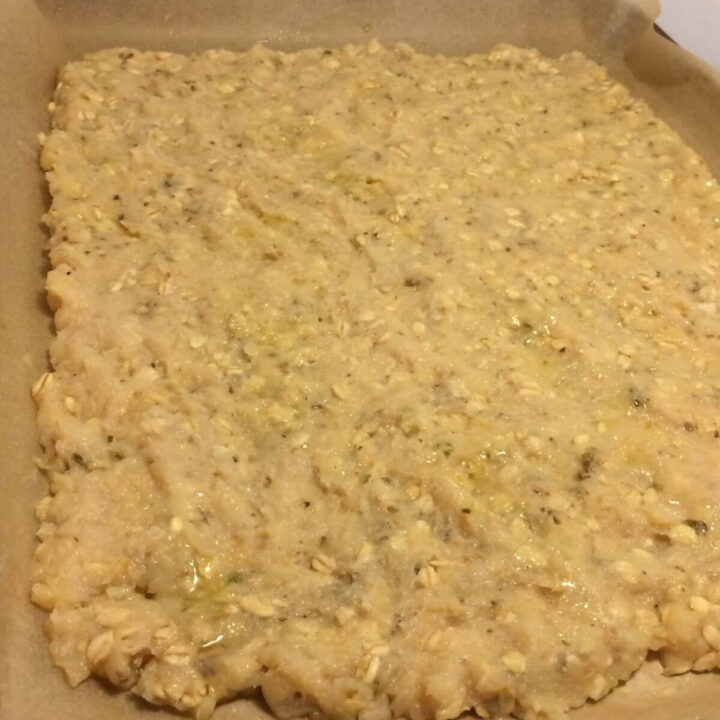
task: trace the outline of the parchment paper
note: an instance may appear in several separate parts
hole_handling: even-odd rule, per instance
[[[42,626],[46,615],[28,603],[29,567],[35,534],[34,504],[44,493],[44,481],[34,469],[33,458],[37,451],[33,408],[28,389],[46,366],[46,350],[52,324],[43,293],[45,234],[38,220],[49,203],[37,162],[36,134],[47,127],[46,105],[51,96],[58,68],[67,60],[94,49],[118,45],[189,52],[211,47],[241,49],[257,41],[288,49],[314,45],[331,46],[377,38],[387,43],[404,39],[419,50],[458,53],[485,51],[501,41],[536,47],[552,56],[577,48],[608,66],[614,75],[651,104],[706,160],[717,177],[720,173],[720,75],[651,31],[658,9],[656,0],[154,0],[37,0],[0,0],[0,345],[0,720],[164,720],[178,715],[152,709],[124,693],[113,692],[93,680],[72,691],[51,664]],[[720,674],[690,675],[671,679],[660,677],[657,665],[651,663],[610,697],[572,713],[573,720],[720,720]],[[242,718],[248,720],[268,716],[257,702],[237,701],[218,709],[216,719]]]

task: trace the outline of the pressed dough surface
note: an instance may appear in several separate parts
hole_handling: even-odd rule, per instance
[[[470,708],[480,714],[560,719],[567,708],[604,695],[656,650],[670,674],[720,666],[720,557],[717,502],[720,449],[720,329],[717,292],[720,191],[701,160],[643,104],[577,52],[554,60],[508,46],[470,58],[432,57],[373,44],[339,50],[208,52],[194,57],[118,50],[100,52],[64,68],[42,157],[52,194],[49,296],[58,332],[50,350],[53,369],[34,388],[50,496],[42,501],[33,600],[47,610],[52,655],[74,685],[94,673],[154,701],[208,717],[216,702],[257,687],[279,717],[318,711],[336,718],[451,718]]]

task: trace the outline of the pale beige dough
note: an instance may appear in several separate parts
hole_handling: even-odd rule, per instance
[[[509,47],[463,59],[370,45],[332,50],[209,52],[196,56],[109,49],[64,68],[42,157],[52,194],[49,295],[58,331],[51,347],[52,370],[34,388],[50,494],[41,504],[33,601],[51,612],[47,628],[54,659],[74,685],[94,673],[155,702],[209,716],[216,702],[257,687],[280,718],[316,711],[340,720],[450,719],[471,708],[482,717],[511,713],[534,720],[562,718],[567,708],[601,697],[657,650],[670,674],[720,667],[720,559],[718,503],[720,452],[720,324],[718,317],[720,190],[701,160],[649,109],[579,53],[555,59]]]

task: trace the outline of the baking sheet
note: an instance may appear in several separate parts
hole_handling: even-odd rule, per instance
[[[376,38],[389,43],[402,39],[420,50],[459,53],[486,51],[499,41],[534,47],[552,55],[578,48],[608,66],[615,76],[648,101],[706,160],[717,177],[720,171],[720,75],[651,30],[659,9],[655,0],[154,0],[65,0],[1,0],[0,5],[0,155],[0,400],[3,406],[0,421],[0,623],[0,720],[169,719],[178,715],[152,709],[124,693],[117,693],[92,680],[71,691],[51,664],[42,629],[45,614],[29,605],[29,569],[35,524],[32,507],[44,492],[44,482],[32,465],[37,443],[29,387],[45,368],[51,318],[44,301],[43,287],[45,234],[38,220],[49,202],[37,161],[36,134],[47,127],[46,105],[51,96],[58,68],[67,60],[94,49],[118,45],[189,52],[211,47],[242,49],[256,41],[287,49],[316,45],[330,46]],[[602,701],[572,713],[572,720],[720,720],[720,674],[660,678],[657,664],[649,664],[634,679]],[[219,708],[217,719],[268,717],[261,704],[243,700]]]

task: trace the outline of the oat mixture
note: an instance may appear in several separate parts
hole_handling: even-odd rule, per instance
[[[52,656],[74,686],[93,673],[154,702],[208,717],[217,703],[258,687],[279,718],[319,712],[337,720],[446,720],[472,708],[480,717],[563,718],[566,709],[603,696],[657,650],[669,674],[720,667],[720,324],[718,317],[720,190],[703,163],[651,110],[578,52],[556,59],[509,47],[466,58],[429,56],[373,43],[336,50],[209,52],[194,56],[110,49],[64,68],[41,158],[51,188],[49,301],[56,315],[51,368],[34,387],[50,495],[42,501],[33,600],[47,610]]]

